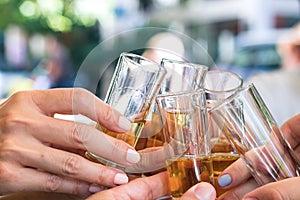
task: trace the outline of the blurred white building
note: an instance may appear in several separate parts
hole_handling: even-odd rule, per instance
[[[199,42],[203,37],[209,44],[207,45],[211,52],[217,54],[212,57],[217,57],[225,62],[231,59],[230,56],[233,56],[236,49],[246,45],[252,45],[260,43],[272,43],[276,42],[277,38],[285,29],[291,27],[300,20],[300,9],[298,0],[188,0],[184,6],[178,7],[174,6],[168,9],[167,14],[165,8],[157,9],[151,14],[151,21],[155,23],[168,24],[180,24],[180,28],[188,32],[190,28],[191,37],[198,38]]]

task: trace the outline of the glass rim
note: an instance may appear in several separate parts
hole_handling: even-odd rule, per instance
[[[257,90],[256,89],[253,83],[251,83],[245,87],[242,88],[228,97],[223,100],[216,103],[215,106],[214,106],[210,109],[207,111],[210,113],[214,112],[214,111],[219,109],[233,100],[242,93],[243,93],[248,90],[253,89]]]
[[[176,96],[185,96],[189,94],[197,94],[201,93],[206,94],[203,92],[205,92],[204,88],[197,88],[199,89],[185,91],[175,92],[165,92],[167,93],[157,95],[156,99],[157,98],[169,97]]]
[[[122,52],[120,55],[120,57],[124,57],[123,58],[128,60],[133,63],[134,61],[134,64],[137,64],[141,66],[141,64],[136,62],[129,58],[130,57],[134,57],[147,61],[145,62],[150,62],[148,63],[158,66],[158,69],[160,69],[160,71],[164,71],[165,73],[167,72],[166,68],[158,63],[143,56],[129,52]]]
[[[244,82],[242,77],[239,75],[229,70],[226,70],[219,69],[215,70],[211,70],[206,73],[206,77],[204,78],[206,79],[209,74],[216,73],[223,73],[225,72],[232,75],[233,76],[238,80],[240,81],[240,84],[236,87],[231,88],[226,90],[218,90],[208,89],[204,87],[206,86],[203,86],[207,93],[223,93],[232,92],[236,90],[237,89],[242,88]],[[205,84],[205,80],[204,81]]]
[[[164,66],[163,63],[167,61],[167,62],[181,64],[181,65],[185,65],[195,68],[204,70],[208,71],[209,67],[205,65],[201,64],[194,63],[182,60],[177,60],[166,58],[162,58],[161,61],[161,65]]]

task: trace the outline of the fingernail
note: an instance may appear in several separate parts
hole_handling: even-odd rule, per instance
[[[104,190],[96,185],[90,185],[89,190],[90,193],[96,193],[101,191]]]
[[[117,174],[116,175],[114,179],[114,184],[118,184],[117,185],[128,183],[128,177],[124,174],[119,173]]]
[[[227,174],[220,176],[218,179],[218,184],[222,187],[228,186],[231,182],[232,180],[231,181],[231,176],[228,174]]]
[[[130,130],[131,126],[131,122],[125,117],[124,116],[120,116],[119,120],[118,124],[119,122],[119,127],[126,131],[129,130]]]
[[[243,198],[243,200],[257,200],[257,198],[249,197],[251,198]]]
[[[126,160],[131,163],[135,163],[139,162],[140,158],[140,154],[137,152],[131,149],[130,148],[127,152]]]
[[[197,198],[197,199],[202,200],[208,200],[215,199],[214,192],[212,187],[206,187],[203,185],[199,184],[195,187],[194,192],[194,193]]]

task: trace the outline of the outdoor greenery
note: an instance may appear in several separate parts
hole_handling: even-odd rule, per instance
[[[88,27],[94,25],[96,21],[96,17],[91,14],[82,13],[77,9],[78,5],[77,1],[73,0],[0,0],[0,11],[1,15],[0,20],[0,30],[4,30],[8,26],[12,24],[16,24],[22,27],[29,32],[66,32],[71,31],[74,26],[84,26]]]

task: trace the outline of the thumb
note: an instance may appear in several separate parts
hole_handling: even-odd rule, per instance
[[[190,188],[180,199],[181,200],[215,200],[216,198],[216,192],[213,186],[210,184],[206,182],[202,182],[200,183],[199,183]]]
[[[295,177],[297,178],[290,178],[268,184],[258,188],[244,196],[242,200],[270,200],[277,199],[294,200],[299,199],[300,194],[299,185],[300,181],[300,177]]]

